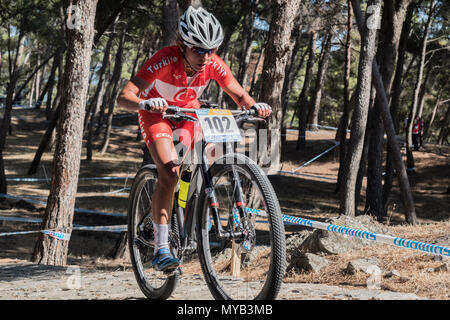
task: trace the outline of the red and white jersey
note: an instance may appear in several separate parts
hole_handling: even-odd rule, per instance
[[[204,90],[208,85],[211,79],[216,80],[221,87],[228,86],[232,81],[236,81],[232,74],[230,69],[220,57],[214,53],[202,72],[198,73],[191,78],[188,86],[188,79],[184,70],[181,51],[178,46],[169,46],[163,48],[157,52],[149,59],[144,64],[139,71],[136,76],[148,82],[150,86],[140,94],[140,98],[145,99],[160,97],[165,99],[169,105],[173,105],[188,108],[197,108],[201,105],[198,100]]]

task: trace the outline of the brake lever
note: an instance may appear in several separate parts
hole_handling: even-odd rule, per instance
[[[192,121],[197,121],[198,119],[192,116],[186,114],[182,112],[177,113],[179,114],[167,114],[163,115],[162,119],[169,119],[184,120],[184,119]]]
[[[164,119],[168,119],[172,118],[175,119],[179,119],[181,118],[180,115],[176,114],[165,114],[161,117]]]
[[[192,116],[188,115],[184,113],[182,113],[183,117],[184,117],[192,121],[198,121],[198,119]]]
[[[248,121],[262,121],[266,122],[266,119],[264,118],[249,116],[248,119]]]
[[[249,115],[245,115],[236,119],[236,122],[240,123],[241,122],[258,122],[262,121],[266,123],[266,119],[258,117],[251,116]]]

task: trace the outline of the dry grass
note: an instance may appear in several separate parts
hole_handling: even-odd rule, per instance
[[[384,244],[376,244],[359,249],[350,253],[327,256],[331,263],[319,272],[298,273],[292,272],[287,275],[285,281],[290,282],[317,283],[355,287],[366,287],[370,275],[360,272],[353,275],[348,275],[344,271],[350,261],[363,258],[377,258],[382,273],[381,282],[381,289],[407,293],[414,293],[419,296],[434,299],[450,299],[450,271],[429,272],[429,269],[434,269],[444,264],[448,259],[442,260],[432,255]],[[403,225],[389,227],[389,232],[403,238],[432,243],[437,239],[450,238],[450,220],[447,221],[416,225],[417,226]],[[382,276],[395,269],[400,273],[401,277],[393,277],[387,278]]]

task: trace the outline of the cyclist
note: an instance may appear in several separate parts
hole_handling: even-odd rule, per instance
[[[139,123],[145,142],[158,171],[158,181],[152,197],[152,211],[155,245],[154,258],[151,265],[157,270],[164,271],[176,269],[181,262],[170,254],[168,242],[168,233],[175,190],[179,177],[179,167],[177,163],[177,154],[173,141],[173,130],[177,129],[181,133],[179,141],[188,147],[192,146],[194,134],[194,123],[189,121],[176,123],[162,117],[169,105],[195,109],[200,107],[199,98],[211,79],[216,80],[220,86],[235,102],[241,108],[248,109],[252,107],[256,109],[260,117],[268,117],[271,112],[270,106],[264,103],[257,103],[234,78],[229,68],[216,52],[223,40],[223,30],[217,19],[210,13],[201,7],[197,9],[190,6],[181,17],[179,22],[176,45],[162,48],[146,61],[134,78],[125,85],[118,97],[117,102],[119,106],[139,113]]]

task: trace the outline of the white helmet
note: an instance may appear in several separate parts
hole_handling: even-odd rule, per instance
[[[213,49],[219,47],[223,40],[223,30],[218,20],[210,13],[201,7],[197,9],[191,6],[190,6],[182,16],[181,16],[178,29],[181,36],[185,44],[190,48],[196,46],[205,49]]]

